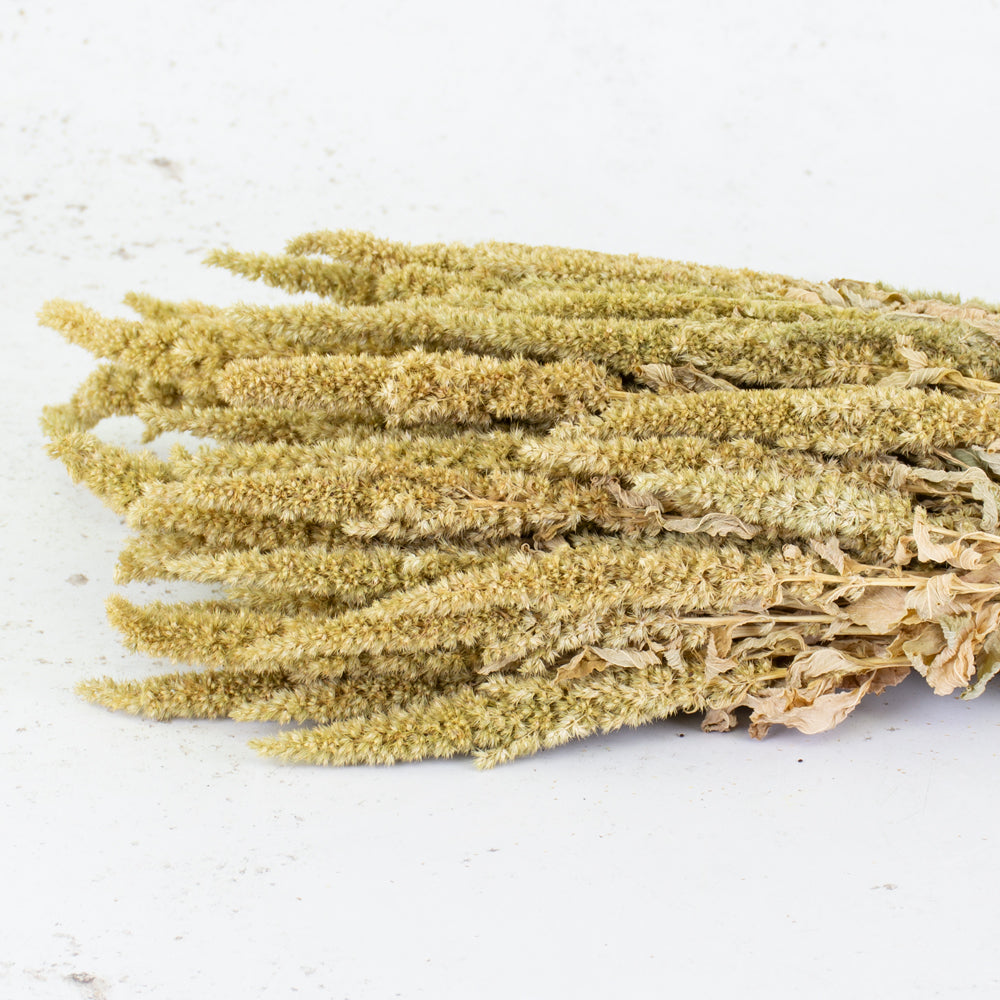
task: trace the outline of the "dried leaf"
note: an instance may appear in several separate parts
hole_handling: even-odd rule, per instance
[[[960,687],[967,685],[974,672],[974,659],[969,642],[961,642],[953,648],[944,648],[927,666],[924,674],[928,682],[936,694],[945,695]]]
[[[871,683],[868,693],[876,696],[882,693],[886,688],[894,686],[902,682],[909,674],[911,668],[906,666],[891,666],[877,669]]]
[[[636,381],[647,386],[660,395],[686,395],[690,390],[675,379],[672,366],[660,363],[641,365],[635,374]]]
[[[711,376],[691,366],[674,367],[674,376],[677,381],[694,392],[717,391],[739,391],[739,387],[733,383],[717,376]]]
[[[663,530],[687,534],[700,533],[716,536],[733,534],[745,539],[752,539],[762,530],[757,526],[750,525],[734,515],[715,512],[710,512],[700,517],[672,517],[660,518],[656,523]],[[663,503],[653,492],[639,490],[626,490],[616,480],[605,481],[605,486],[618,505],[631,510],[641,510],[648,515],[663,514]]]
[[[991,313],[984,309],[951,304],[935,299],[911,301],[905,310],[908,314],[947,320],[959,320],[990,334],[1000,337],[1000,314]]]
[[[985,468],[977,457],[971,450],[959,448],[947,450],[947,454],[959,463],[969,467],[978,467]]]
[[[485,675],[502,670],[516,662],[520,662],[521,656],[513,655],[490,663],[484,664],[478,668],[477,673]]]
[[[839,574],[852,573],[862,569],[863,565],[847,556],[842,550],[837,537],[833,536],[823,541],[813,540],[809,542],[811,548],[834,567]]]
[[[735,727],[738,722],[734,713],[721,709],[709,709],[706,713],[701,724],[701,728],[703,732],[723,732],[728,731]]]
[[[837,285],[837,290],[850,306],[857,308],[862,306],[865,300],[858,294],[844,284]]]
[[[594,656],[588,647],[581,650],[566,663],[559,667],[556,674],[556,681],[563,681],[585,676],[595,671],[605,670],[609,663]]]
[[[557,535],[553,537],[542,539],[539,538],[533,539],[531,543],[526,543],[521,547],[523,551],[536,554],[541,553],[551,553],[561,549],[569,547],[569,543],[565,536],[561,535]]]
[[[854,658],[859,662],[867,663],[869,667],[879,665],[872,662],[878,660],[881,664],[893,658],[889,652],[889,641],[883,637],[854,637],[838,641],[837,647]]]
[[[892,485],[896,488],[902,488],[906,486],[916,487],[918,490],[926,483],[938,484],[951,482],[955,473],[946,470],[903,465],[899,464],[893,471],[893,481]]]
[[[763,656],[793,656],[806,650],[808,646],[800,630],[795,628],[778,629],[770,628],[762,635],[743,638],[736,645],[732,655],[742,660],[754,659]]]
[[[832,728],[844,719],[856,706],[867,691],[867,687],[860,686],[849,691],[817,695],[813,700],[798,702],[794,696],[797,692],[780,693],[761,698],[751,696],[746,700],[754,711],[751,717],[749,731],[754,738],[764,738],[771,725],[780,724],[807,734],[815,734]]]
[[[824,282],[814,286],[815,290],[826,304],[839,307],[842,307],[847,304],[841,294],[828,283]]]
[[[945,619],[940,625],[945,645],[927,666],[925,677],[936,694],[946,695],[958,688],[967,686],[976,672],[976,654],[983,648],[985,641],[995,633],[1000,615],[1000,605],[992,604],[973,615],[955,619]]]
[[[992,599],[995,594],[1000,593],[1000,562],[995,558],[986,561],[978,568],[965,573],[960,577],[964,591],[970,594]]]
[[[926,367],[906,372],[895,372],[879,380],[878,385],[888,388],[918,388],[930,385],[946,385],[972,393],[987,395],[1000,394],[1000,384],[967,376],[955,369],[946,367]]]
[[[858,600],[863,595],[868,581],[860,576],[848,577],[844,582],[833,589],[824,592],[802,606],[830,615],[835,621],[842,617],[842,608],[840,602],[851,603]]]
[[[889,646],[890,655],[905,655],[920,673],[924,674],[927,665],[947,645],[942,631],[937,622],[925,622],[903,628]]]
[[[912,536],[903,536],[898,539],[893,555],[892,560],[894,565],[901,566],[906,565],[914,559],[916,554],[911,549],[911,545],[913,541]]]
[[[809,289],[792,287],[785,290],[785,297],[798,301],[814,305],[823,305],[823,300],[816,292]]]
[[[852,307],[867,310],[883,310],[887,294],[871,284],[851,279],[833,279],[828,283],[843,296]],[[903,301],[897,294],[896,298]]]
[[[652,493],[646,492],[625,490],[619,483],[612,481],[605,484],[608,491],[620,506],[631,509],[641,509],[648,513],[662,513],[663,509],[661,502]]]
[[[897,351],[907,363],[910,372],[930,368],[930,363],[929,358],[926,353],[914,348],[908,337],[896,336]]]
[[[896,336],[897,352],[907,362],[908,372],[895,372],[879,381],[884,386],[903,388],[913,388],[935,384],[945,384],[971,392],[983,394],[1000,394],[1000,384],[984,380],[972,378],[955,369],[947,367],[932,367],[928,356],[923,352],[914,348],[910,339],[903,336]]]
[[[943,616],[957,614],[966,609],[967,603],[959,592],[960,579],[955,573],[940,573],[919,580],[916,585],[910,588],[905,598],[906,607],[915,611],[922,621],[933,621]]]
[[[735,628],[735,624],[729,624],[709,630],[709,641],[712,645],[719,656],[729,656],[732,648],[733,640],[733,632]]]
[[[950,452],[954,457],[967,465],[978,467],[994,477],[1000,478],[1000,453],[973,445],[966,449],[955,449]]]
[[[921,561],[944,563],[963,569],[976,569],[982,564],[983,556],[973,548],[962,544],[963,539],[957,539],[950,543],[939,543],[932,541],[929,526],[924,512],[918,508],[913,529],[913,538],[916,543],[918,557]]]
[[[876,587],[868,589],[862,597],[844,609],[844,613],[854,624],[870,629],[873,634],[886,635],[896,630],[907,615],[909,610],[906,605],[906,592],[903,588],[889,587]]]
[[[661,524],[665,530],[688,534],[693,533],[702,533],[714,536],[733,534],[744,539],[751,539],[761,531],[760,527],[749,525],[734,515],[711,512],[699,518],[663,518]]]
[[[710,631],[705,656],[705,676],[709,680],[738,666],[737,661],[729,656],[725,653],[720,654],[716,646],[715,635]]]
[[[980,501],[983,507],[982,526],[984,531],[994,531],[998,524],[998,506],[995,489],[984,471],[977,469],[970,469],[966,475],[974,477],[971,483],[971,491],[973,499]]]
[[[848,673],[855,673],[865,669],[870,669],[871,664],[856,659],[841,649],[830,646],[812,647],[809,651],[796,656],[789,668],[788,679],[788,686],[799,687],[808,682],[830,674],[841,675]]]
[[[739,601],[732,606],[732,612],[744,614],[752,616],[761,616],[766,615],[768,610],[771,605],[765,602],[763,598],[757,597],[756,598],[743,600]]]
[[[673,670],[681,670],[685,669],[686,664],[682,653],[680,647],[672,647],[662,652],[662,661]]]
[[[975,654],[984,637],[982,626],[995,625],[997,615],[995,610],[980,620],[979,615],[947,620],[942,623],[927,623],[921,627],[907,630],[890,646],[890,650],[900,652],[908,658],[915,669],[926,678],[936,694],[944,695],[968,684],[975,670]]]
[[[609,666],[640,667],[660,664],[661,658],[657,653],[650,650],[620,649],[588,646],[576,654],[566,663],[559,668],[556,674],[556,681],[562,681],[586,676],[591,673],[605,670]]]
[[[901,681],[907,675],[907,669],[893,665],[868,672],[864,675],[847,678],[842,683],[850,684],[847,690],[831,691],[828,684],[821,681],[807,689],[783,689],[763,697],[749,696],[745,702],[755,710],[751,718],[750,733],[756,738],[762,738],[772,724],[782,724],[810,735],[829,730],[844,720],[869,691],[880,691]]]
[[[590,652],[604,661],[606,665],[625,667],[639,667],[655,665],[661,661],[657,653],[649,650],[607,648],[588,646]]]
[[[974,648],[973,641],[974,625],[971,618],[944,620],[940,625],[945,644],[926,667],[925,678],[936,694],[947,695],[957,688],[966,686],[974,673]]]
[[[965,700],[969,700],[979,697],[985,689],[986,685],[1000,672],[1000,632],[996,632],[987,639],[977,658],[977,671],[972,684],[960,697]]]
[[[721,390],[737,391],[738,387],[725,379],[708,375],[691,366],[672,366],[664,364],[649,364],[640,366],[636,378],[643,383],[650,386],[659,392],[681,390],[687,392],[699,392]]]

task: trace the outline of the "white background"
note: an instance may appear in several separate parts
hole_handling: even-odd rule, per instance
[[[868,703],[832,734],[702,735],[693,719],[587,740],[482,774],[465,759],[374,769],[292,768],[257,758],[244,741],[272,727],[224,722],[159,724],[111,714],[77,700],[72,685],[91,675],[146,676],[169,665],[123,652],[102,613],[124,527],[43,454],[38,408],[67,398],[93,361],[34,322],[46,297],[74,298],[113,313],[128,289],[223,302],[276,296],[199,263],[212,246],[277,251],[285,238],[315,228],[357,228],[404,240],[504,239],[644,253],[824,278],[855,276],[1000,300],[1000,57],[1000,4],[993,2],[801,3],[391,2],[0,2],[0,349],[3,353],[0,686],[0,996],[7,998],[513,998],[704,996],[1000,996],[996,951],[1000,688],[971,703],[934,697],[918,678]],[[182,597],[181,587],[134,587],[137,597]]]

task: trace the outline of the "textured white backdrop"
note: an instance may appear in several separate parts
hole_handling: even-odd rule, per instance
[[[124,527],[44,456],[36,416],[41,403],[65,400],[93,363],[33,319],[46,297],[70,297],[113,312],[128,289],[222,302],[275,296],[199,264],[211,246],[273,251],[298,231],[349,226],[404,240],[506,239],[645,253],[825,278],[858,276],[1000,300],[1000,189],[997,185],[1000,13],[997,1],[792,3],[442,2],[44,2],[0,0],[0,342],[4,381],[0,668],[0,996],[7,998],[438,998],[723,996],[996,996],[998,690],[970,703],[934,698],[918,679],[870,702],[831,735],[703,735],[691,719],[588,740],[481,774],[466,759],[352,771],[289,767],[257,759],[244,741],[270,727],[223,722],[158,724],[109,714],[77,700],[72,684],[91,675],[144,676],[168,665],[123,652],[102,613]],[[132,587],[139,597],[181,597],[182,587]]]

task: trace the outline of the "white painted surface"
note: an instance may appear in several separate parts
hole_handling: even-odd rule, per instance
[[[36,416],[42,403],[65,400],[93,363],[33,321],[40,303],[58,295],[113,312],[128,289],[221,301],[277,297],[198,263],[213,245],[270,251],[301,230],[347,226],[402,239],[510,239],[646,253],[824,277],[867,277],[1000,300],[1000,188],[997,184],[1000,10],[995,2],[929,3],[502,3],[117,2],[50,3],[0,1],[0,345],[5,373],[1,513],[4,600],[0,641],[0,996],[7,998],[505,998],[692,995],[990,997],[1000,992],[996,953],[999,688],[970,703],[933,697],[918,679],[867,704],[831,735],[702,735],[690,719],[582,742],[481,774],[466,759],[367,770],[287,767],[258,759],[244,744],[268,725],[145,722],[81,704],[71,686],[91,675],[144,676],[168,665],[124,653],[102,614],[123,527],[44,456]],[[179,597],[183,589],[152,585],[136,593]]]

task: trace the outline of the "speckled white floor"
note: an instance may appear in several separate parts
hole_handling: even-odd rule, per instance
[[[0,17],[0,349],[3,355],[0,664],[0,997],[21,1000],[166,998],[542,998],[669,995],[991,997],[1000,993],[995,947],[1000,688],[971,703],[934,698],[918,679],[866,704],[834,733],[704,736],[690,719],[582,742],[483,774],[464,759],[382,769],[328,770],[282,766],[256,758],[244,741],[269,727],[222,722],[158,724],[110,714],[77,701],[72,684],[91,675],[143,676],[166,664],[125,654],[102,616],[123,526],[44,456],[35,418],[42,403],[66,399],[92,362],[33,321],[42,300],[59,295],[113,312],[128,289],[221,301],[275,297],[198,263],[210,246],[277,250],[285,237],[313,228],[351,226],[402,239],[508,239],[622,250],[825,277],[869,277],[1000,300],[1000,188],[997,184],[1000,10],[994,2],[806,5],[776,2],[650,3],[330,3],[176,0],[170,4],[1,2]],[[134,588],[162,598],[170,587]]]

